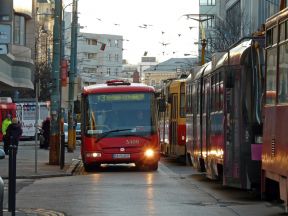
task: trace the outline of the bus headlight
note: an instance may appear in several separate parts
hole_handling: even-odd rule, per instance
[[[147,149],[144,153],[144,155],[148,158],[152,158],[154,155],[154,150],[150,149]]]
[[[86,153],[86,157],[93,157],[94,158],[101,157],[101,153],[93,152],[91,153]]]

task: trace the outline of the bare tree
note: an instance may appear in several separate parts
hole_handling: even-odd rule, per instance
[[[250,23],[247,14],[245,14],[245,9],[241,11],[240,7],[236,7],[232,10],[226,12],[226,17],[225,19],[215,16],[214,27],[206,30],[206,38],[207,42],[206,57],[207,59],[211,60],[211,55],[216,52],[222,52],[228,49],[231,45],[235,43],[242,37],[250,34]]]

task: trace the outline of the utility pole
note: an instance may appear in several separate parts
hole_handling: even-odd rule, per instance
[[[186,16],[187,19],[191,19],[196,21],[199,22],[200,29],[201,33],[201,65],[205,64],[205,51],[207,43],[205,32],[205,30],[202,24],[202,23],[207,21],[211,19],[214,19],[214,15],[212,14],[185,14],[182,16]],[[201,16],[204,16],[208,18],[205,18],[201,19]],[[197,16],[199,17],[198,19],[193,17],[193,16]]]
[[[75,77],[77,73],[77,41],[78,19],[78,8],[77,4],[78,4],[77,0],[73,0],[72,18],[71,39],[71,44],[70,65],[69,81],[69,85],[68,116],[68,152],[73,152],[75,148],[76,144],[76,134],[75,130],[74,113],[74,87]]]
[[[204,65],[205,63],[205,50],[207,43],[205,38],[204,37],[201,41],[201,65]]]
[[[50,116],[51,114],[50,137],[50,141],[49,164],[54,165],[59,165],[60,145],[60,115],[59,111],[61,107],[60,102],[60,66],[61,60],[60,62],[61,56],[61,34],[62,12],[62,0],[55,0],[55,12],[54,16],[53,39],[53,56],[52,73],[52,77],[53,83],[51,97],[51,111]]]

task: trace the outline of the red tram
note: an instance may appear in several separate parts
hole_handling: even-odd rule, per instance
[[[285,202],[286,210],[288,205],[288,146],[287,131],[288,109],[288,65],[287,61],[288,57],[288,8],[286,8],[268,19],[266,20],[266,71],[265,75],[266,81],[266,98],[264,108],[263,137],[262,168],[262,191],[269,195],[277,192],[281,199]]]
[[[166,81],[161,94],[162,96],[165,95],[166,107],[165,112],[160,113],[160,135],[161,153],[166,156],[177,159],[185,163],[186,163],[186,145],[185,147],[186,139],[186,127],[185,104],[185,87],[186,77],[184,78],[178,78],[167,80]]]
[[[186,81],[186,96],[187,154],[190,156],[193,166],[201,170],[206,170],[207,177],[213,179],[221,179],[224,185],[238,188],[247,189],[260,186],[262,134],[261,101],[261,97],[263,92],[264,75],[264,38],[244,38],[225,52],[214,55],[213,60],[206,64],[196,70],[196,74],[189,77]]]

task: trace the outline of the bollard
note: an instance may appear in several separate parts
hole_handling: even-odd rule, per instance
[[[14,142],[10,142],[12,145],[9,146],[9,175],[8,194],[8,211],[11,212],[11,215],[15,216],[16,198],[16,159],[17,147],[18,146],[12,144]],[[12,138],[11,140],[12,141]]]
[[[60,169],[63,169],[65,164],[65,135],[63,131],[61,134],[60,150]]]
[[[4,183],[2,178],[0,176],[0,216],[3,216],[3,206],[4,192]]]

